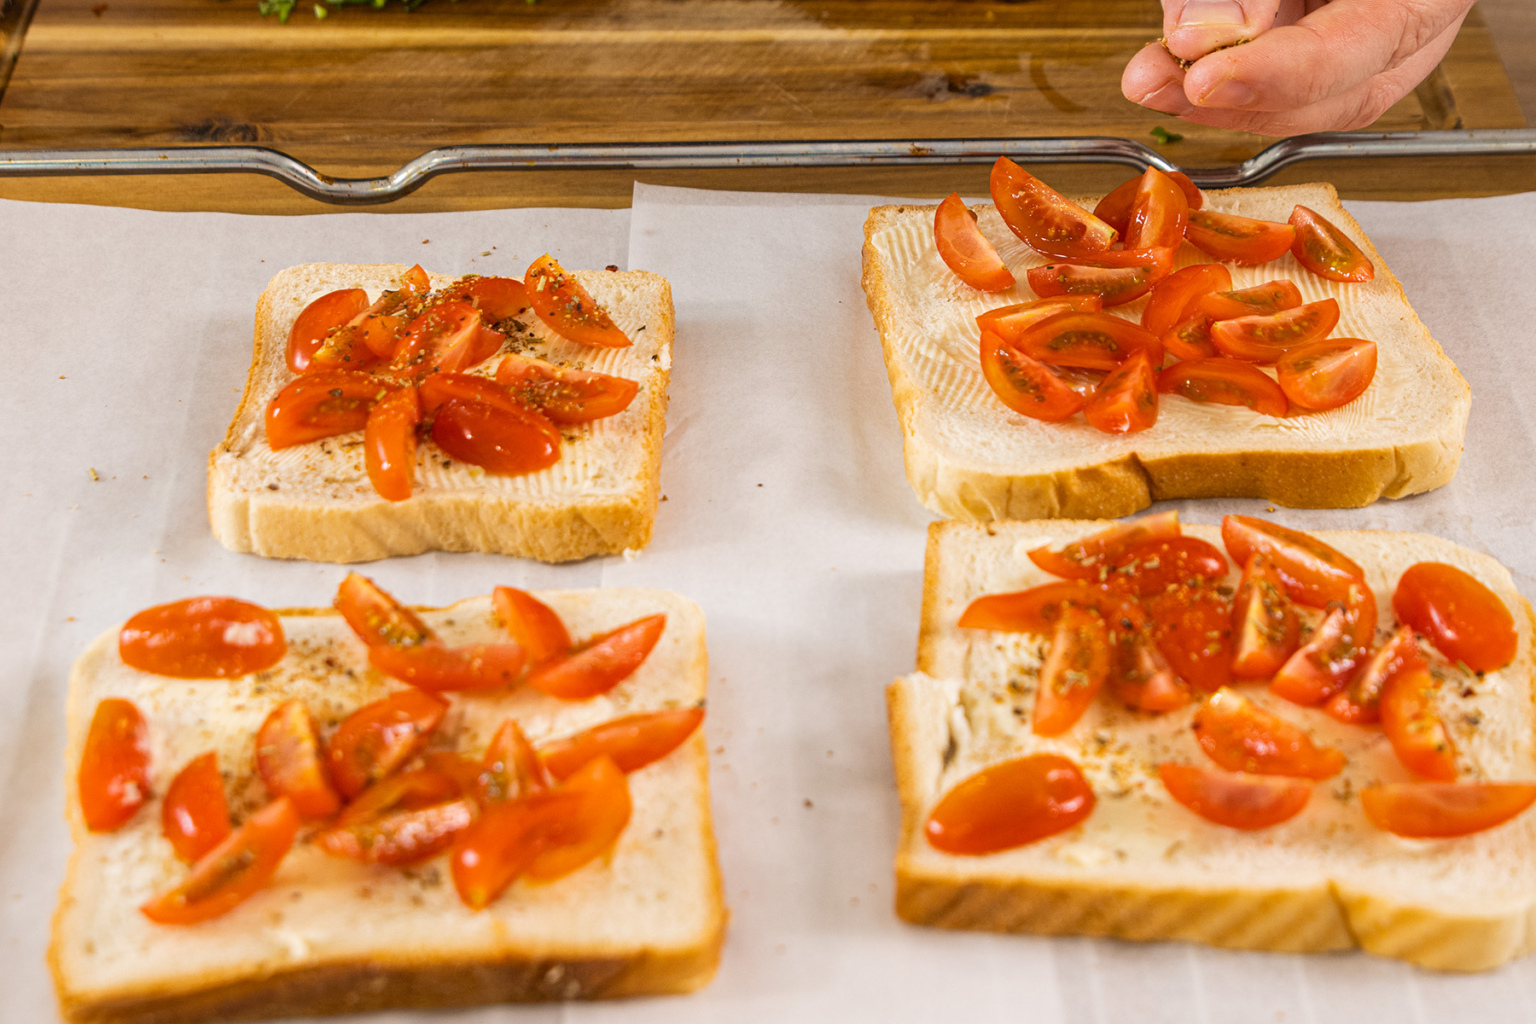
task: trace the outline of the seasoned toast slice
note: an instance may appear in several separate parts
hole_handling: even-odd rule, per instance
[[[347,563],[434,550],[492,552],[556,562],[639,549],[649,543],[655,512],[674,328],[670,286],[664,277],[644,271],[572,273],[633,341],[629,348],[603,349],[572,343],[551,332],[530,312],[522,319],[528,329],[507,342],[510,349],[568,366],[629,378],[639,383],[639,393],[624,412],[588,424],[564,427],[561,460],[545,470],[518,476],[496,475],[449,458],[427,438],[418,447],[415,492],[406,501],[388,502],[375,492],[365,472],[361,431],[273,452],[266,442],[264,415],[269,400],[292,379],[284,358],[290,326],[308,303],[331,290],[360,286],[374,299],[408,268],[401,265],[308,264],[283,270],[273,279],[257,304],[253,357],[243,398],[223,441],[209,454],[208,501],[212,531],[227,548],[271,557]],[[499,360],[494,356],[471,372],[491,374]],[[433,289],[450,284],[454,277],[431,274]]]
[[[1330,185],[1314,184],[1206,192],[1208,208],[1284,223],[1296,204],[1308,205],[1352,235],[1376,266],[1375,280],[1362,285],[1326,281],[1302,268],[1291,254],[1258,267],[1231,267],[1236,289],[1289,277],[1309,303],[1333,295],[1343,308],[1335,336],[1373,339],[1380,351],[1375,381],[1361,397],[1338,410],[1273,418],[1240,407],[1196,403],[1179,396],[1162,396],[1157,425],[1131,435],[1106,435],[1081,420],[1043,423],[1010,411],[992,392],[980,372],[978,313],[1032,298],[1022,271],[1048,262],[1014,236],[991,205],[974,206],[980,228],[1019,279],[1016,289],[989,295],[963,284],[941,261],[933,243],[934,206],[874,207],[866,221],[863,285],[880,338],[901,424],[908,480],[925,507],[961,520],[1121,517],[1164,498],[1253,497],[1295,507],[1354,507],[1429,490],[1447,483],[1458,466],[1469,408],[1469,387],[1411,309],[1400,285]],[[1176,268],[1212,259],[1186,243],[1175,263]],[[1109,310],[1139,321],[1146,298]]]
[[[280,612],[290,651],[274,669],[230,680],[175,680],[134,670],[118,658],[116,629],[102,636],[75,662],[68,697],[66,767],[69,818],[76,844],[55,916],[50,958],[64,1015],[72,1021],[148,1022],[266,1018],[361,1010],[688,992],[709,982],[716,968],[725,920],[709,803],[706,748],[702,729],[667,757],[629,775],[633,815],[611,855],[547,885],[519,881],[485,911],[470,911],[455,893],[445,853],[407,870],[340,860],[307,843],[303,833],[268,886],[222,917],[191,926],[158,926],[137,907],[184,873],[161,832],[159,795],[179,767],[206,750],[216,751],[237,820],[266,798],[254,768],[253,736],[269,711],[287,699],[303,698],[325,733],[350,712],[400,687],[369,668],[364,648],[339,616],[327,609]],[[667,626],[645,664],[608,694],[586,701],[562,702],[527,689],[455,694],[451,713],[432,741],[478,758],[501,721],[514,717],[535,744],[626,714],[696,705],[704,700],[708,673],[703,617],[696,605],[670,592],[641,589],[539,592],[579,639],[661,611]],[[96,702],[110,695],[133,700],[149,723],[155,796],[118,832],[90,833],[81,822],[75,774]],[[448,644],[505,641],[484,597],[421,614]]]
[[[1210,823],[1171,800],[1154,770],[1163,761],[1209,764],[1190,728],[1194,707],[1149,717],[1101,695],[1074,727],[1052,739],[1032,734],[1033,691],[1046,639],[958,628],[957,617],[977,596],[1026,588],[1054,580],[1027,559],[1028,549],[1062,543],[1103,526],[1057,520],[987,524],[937,523],[930,528],[917,674],[896,680],[888,690],[892,751],[902,810],[902,831],[896,859],[897,913],[908,922],[950,928],[1196,942],[1241,949],[1311,952],[1356,948],[1442,970],[1487,970],[1536,948],[1536,814],[1528,813],[1489,831],[1450,840],[1406,840],[1375,829],[1363,817],[1357,793],[1367,784],[1410,780],[1379,729],[1345,725],[1273,697],[1260,685],[1241,685],[1243,695],[1305,727],[1319,744],[1341,749],[1350,759],[1342,774],[1318,785],[1301,816],[1251,834]],[[1514,616],[1520,644],[1513,664],[1480,677],[1454,665],[1431,665],[1444,679],[1439,708],[1459,751],[1462,780],[1536,780],[1533,613],[1499,562],[1438,538],[1412,533],[1318,531],[1314,535],[1363,566],[1387,624],[1396,580],[1411,563],[1445,561],[1471,573],[1500,596]],[[1079,765],[1098,798],[1091,816],[1074,828],[1029,845],[984,856],[947,855],[930,846],[922,826],[938,799],[962,779],[991,764],[1036,752],[1062,754]],[[1184,526],[1184,533],[1220,544],[1217,527]]]

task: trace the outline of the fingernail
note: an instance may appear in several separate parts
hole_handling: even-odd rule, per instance
[[[1223,79],[1198,99],[1200,106],[1219,108],[1243,108],[1254,102],[1257,97],[1255,90],[1243,82],[1232,79]]]
[[[1244,9],[1236,0],[1190,0],[1181,11],[1179,23],[1167,34],[1167,42],[1170,52],[1184,60],[1197,60],[1218,48],[1230,45],[1250,34]]]
[[[1173,82],[1165,84],[1137,101],[1139,105],[1159,112],[1177,115],[1186,113],[1193,109],[1180,83]]]
[[[1235,0],[1188,0],[1181,13],[1177,28],[1239,27],[1246,24],[1246,17],[1242,6]]]

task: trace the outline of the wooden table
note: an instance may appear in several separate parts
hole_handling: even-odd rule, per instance
[[[0,101],[0,149],[255,143],[279,148],[332,175],[384,174],[427,149],[456,143],[783,140],[1006,136],[1115,135],[1148,142],[1159,123],[1185,135],[1161,151],[1186,167],[1228,163],[1253,155],[1271,139],[1186,125],[1128,103],[1118,89],[1126,59],[1160,33],[1160,8],[1151,0],[1039,0],[1023,3],[911,0],[502,0],[435,0],[419,11],[344,9],[321,21],[302,6],[287,25],[257,17],[252,0],[38,0]],[[0,197],[158,208],[293,213],[332,209],[257,175],[181,177],[0,179]],[[1475,9],[1445,61],[1427,82],[1383,116],[1376,129],[1526,126],[1484,22]],[[1480,195],[1536,188],[1536,159],[1333,160],[1290,168],[1273,181],[1333,180],[1348,197],[1390,198]],[[626,206],[636,174],[606,171],[464,173],[440,177],[387,209],[417,211],[523,205]],[[647,171],[643,181],[717,188],[865,192],[914,195],[985,191],[985,167]],[[1064,190],[1098,191],[1128,176],[1124,167],[1061,166],[1046,172]],[[11,21],[25,0],[9,0]]]

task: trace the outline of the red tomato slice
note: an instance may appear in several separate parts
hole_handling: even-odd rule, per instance
[[[1284,393],[1274,381],[1250,363],[1224,357],[1186,359],[1162,370],[1158,377],[1158,391],[1164,394],[1178,394],[1192,401],[1244,406],[1259,414],[1282,417],[1288,413],[1289,405]]]
[[[1344,688],[1367,657],[1370,646],[1370,637],[1361,642],[1356,637],[1362,633],[1374,634],[1376,613],[1374,596],[1353,607],[1335,606],[1318,626],[1307,642],[1297,649],[1275,675],[1270,684],[1271,692],[1297,704],[1308,706],[1320,704]]]
[[[393,374],[417,380],[433,372],[462,372],[493,356],[505,341],[505,336],[486,327],[480,311],[465,301],[446,301],[430,307],[409,323],[399,338],[390,369]]]
[[[1294,817],[1304,809],[1310,797],[1313,784],[1307,780],[1285,777],[1220,772],[1191,765],[1164,764],[1159,766],[1159,776],[1168,792],[1175,800],[1203,818],[1217,824],[1243,830],[1259,830],[1277,825]]]
[[[1214,545],[1194,537],[1175,535],[1144,540],[1126,549],[1113,558],[1107,581],[1118,587],[1124,587],[1142,597],[1148,597],[1179,586],[1200,586],[1210,581],[1224,579],[1230,570],[1227,559]]]
[[[256,765],[259,774],[272,797],[289,796],[302,819],[313,820],[328,818],[340,809],[341,803],[329,779],[315,722],[302,700],[290,700],[274,708],[256,734]]]
[[[993,167],[990,177],[990,192],[999,213],[1009,228],[1025,242],[1033,246],[1035,241],[1074,244],[1091,251],[1107,249],[1117,236],[1115,230],[1101,220],[1065,198],[1006,157],[1000,157]]]
[[[1029,844],[1066,830],[1085,820],[1095,808],[1095,795],[1077,766],[1066,758],[1051,754],[1036,754],[992,765],[960,782],[940,799],[925,823],[925,833],[932,847],[949,854],[983,855]]]
[[[1333,338],[1299,346],[1284,354],[1276,363],[1278,383],[1293,404],[1306,409],[1324,410],[1342,407],[1361,395],[1373,381],[1377,362],[1377,345],[1373,342],[1359,339]]]
[[[470,644],[451,648],[434,642],[416,646],[372,646],[367,649],[370,664],[385,674],[419,688],[430,691],[482,690],[512,686],[518,681],[525,665],[526,653],[518,644]]]
[[[531,264],[525,276],[525,284],[529,301],[536,315],[550,328],[568,340],[595,347],[630,347],[631,341],[579,282],[567,274],[556,260],[546,253]]]
[[[1096,295],[1062,296],[1035,300],[990,310],[976,317],[981,333],[993,333],[1010,345],[1016,345],[1028,327],[1061,312],[1097,312],[1103,308],[1102,300]]]
[[[417,388],[408,386],[392,392],[376,404],[369,413],[365,426],[364,449],[366,471],[375,490],[382,497],[391,502],[403,501],[412,496],[416,461],[417,440],[416,429],[422,416]]]
[[[1487,830],[1512,819],[1536,802],[1536,784],[1501,782],[1477,783],[1391,783],[1363,788],[1360,794],[1362,807],[1368,819],[1379,829],[1408,838],[1453,838]]]
[[[1264,316],[1245,317],[1215,322],[1210,329],[1213,343],[1224,355],[1260,363],[1271,363],[1286,356],[1301,347],[1324,338],[1338,322],[1340,310],[1336,299],[1329,298],[1278,313]]]
[[[564,877],[613,849],[632,815],[632,804],[626,776],[610,758],[601,755],[580,768],[561,785],[560,792],[580,797],[580,807],[569,817],[557,823],[550,831],[550,845],[535,855],[524,873],[531,881],[545,883]]]
[[[1177,511],[1167,511],[1119,523],[1069,543],[1057,550],[1041,547],[1028,551],[1028,558],[1043,571],[1068,579],[1102,581],[1109,578],[1108,571],[1123,554],[1142,545],[1180,537],[1181,529]]]
[[[567,653],[536,666],[529,674],[528,683],[543,694],[565,700],[582,700],[607,692],[634,673],[641,665],[662,636],[666,621],[665,614],[655,614],[594,637],[570,649]]]
[[[445,453],[456,459],[498,474],[521,475],[546,469],[559,461],[561,436],[557,428],[543,415],[527,408],[502,409],[483,402],[452,399],[437,408],[432,427],[431,438]]]
[[[478,767],[474,790],[483,805],[514,799],[551,788],[551,773],[515,720],[506,719],[494,735]]]
[[[1108,371],[1116,368],[1138,350],[1146,350],[1151,366],[1160,366],[1162,359],[1161,340],[1128,320],[1106,313],[1071,313],[1059,314],[1034,325],[1026,331],[1018,346],[1019,351],[1044,364]]]
[[[1086,403],[1083,411],[1089,424],[1106,433],[1132,433],[1144,430],[1156,424],[1158,409],[1158,394],[1156,388],[1156,377],[1145,349],[1134,353],[1123,363],[1107,375]]]
[[[132,818],[150,793],[150,752],[147,723],[132,701],[119,698],[108,698],[100,701],[93,715],[82,754],[77,783],[82,815],[88,829],[93,832],[113,832]]]
[[[265,417],[268,444],[275,450],[364,429],[371,407],[393,389],[390,385],[368,373],[346,370],[325,370],[299,376],[283,387],[268,404]]]
[[[465,275],[444,290],[444,297],[468,303],[478,308],[490,323],[511,318],[531,308],[524,282],[512,278]]]
[[[407,287],[396,290],[386,291],[364,312],[350,322],[348,326],[357,332],[366,347],[379,359],[392,359],[398,345],[398,336],[406,321],[409,309],[419,302],[420,294]]]
[[[1374,279],[1374,266],[1357,245],[1340,229],[1317,213],[1298,204],[1294,209],[1289,222],[1295,230],[1295,239],[1290,248],[1297,261],[1312,272],[1327,279],[1342,282],[1368,282]]]
[[[1196,247],[1224,262],[1247,265],[1261,264],[1277,259],[1290,250],[1297,233],[1292,225],[1265,221],[1209,210],[1201,210],[1189,213],[1184,237]]]
[[[271,611],[249,602],[227,597],[195,597],[157,606],[140,612],[128,620],[119,634],[119,655],[126,664],[141,671],[180,678],[226,678],[258,672],[278,664],[288,649],[280,620]]]
[[[369,317],[366,310],[349,321],[328,331],[310,358],[307,372],[317,372],[323,370],[368,370],[382,358],[369,343],[370,333],[382,331],[386,327],[398,327],[395,318]]]
[[[1232,653],[1231,602],[1217,591],[1213,584],[1175,584],[1142,600],[1153,623],[1153,642],[1178,677],[1199,693],[1211,693],[1230,682]]]
[[[1168,175],[1154,167],[1148,166],[1139,183],[1125,237],[1125,245],[1127,249],[1165,247],[1173,254],[1183,243],[1190,204],[1181,186]]]
[[[1511,614],[1503,602],[1487,587],[1465,571],[1444,563],[1420,562],[1410,567],[1399,580],[1393,599],[1394,611],[1401,622],[1424,634],[1437,649],[1453,662],[1459,661],[1475,672],[1487,672],[1502,668],[1513,660],[1517,651],[1518,639]]]
[[[1439,782],[1454,782],[1457,776],[1455,746],[1434,705],[1434,695],[1439,685],[1426,668],[1418,667],[1404,669],[1387,680],[1380,698],[1379,709],[1382,727],[1400,762],[1414,773]]]
[[[1180,360],[1219,358],[1220,354],[1211,338],[1211,327],[1214,322],[1208,315],[1197,311],[1179,322],[1161,336],[1166,352]]]
[[[514,397],[507,386],[484,376],[460,373],[444,372],[431,375],[422,381],[418,389],[424,415],[432,418],[449,401],[479,402],[500,410],[511,412],[526,408]]]
[[[1049,651],[1041,670],[1035,696],[1032,730],[1038,736],[1056,736],[1070,729],[1082,716],[1107,681],[1111,666],[1109,634],[1102,617],[1092,612],[1071,605],[1065,606],[1052,634]]]
[[[1010,409],[1027,417],[1048,422],[1058,422],[1069,418],[1081,410],[1086,400],[1044,364],[1018,350],[990,331],[984,330],[981,337],[980,363],[984,378],[995,395]]]
[[[227,838],[231,831],[229,811],[215,752],[209,751],[190,761],[176,776],[166,791],[161,808],[162,830],[178,858],[189,863],[196,861]]]
[[[462,901],[471,909],[480,910],[494,902],[528,867],[541,852],[555,845],[555,835],[560,826],[579,815],[584,804],[583,793],[554,790],[491,805],[459,838],[450,855],[450,865],[455,887]]]
[[[1092,611],[1108,622],[1116,622],[1132,604],[1124,596],[1079,580],[1070,580],[1046,584],[1023,591],[982,596],[974,600],[958,619],[957,625],[963,628],[1044,634],[1052,634],[1067,606]]]
[[[1219,291],[1203,297],[1197,301],[1196,308],[1215,320],[1226,320],[1248,316],[1269,315],[1302,305],[1303,299],[1297,286],[1289,280],[1281,279],[1244,289],[1229,291]]]
[[[1016,280],[991,244],[980,231],[974,214],[966,208],[958,193],[951,193],[936,209],[934,230],[935,242],[939,256],[952,272],[969,286],[984,291],[998,291],[1013,287]]]
[[[263,888],[273,876],[293,843],[300,826],[299,816],[288,798],[280,798],[249,817],[242,825],[195,863],[186,878],[177,886],[142,905],[141,912],[155,923],[170,925],[196,924],[225,914]]]
[[[492,599],[497,619],[510,634],[514,641],[525,650],[529,665],[535,665],[567,652],[573,646],[566,628],[556,612],[527,592],[510,587],[500,586],[494,589]]]
[[[1154,627],[1138,604],[1127,603],[1113,622],[1112,635],[1114,655],[1111,673],[1111,687],[1116,696],[1130,708],[1150,713],[1160,713],[1175,710],[1188,704],[1191,699],[1189,688],[1173,671],[1168,661],[1156,644]]]
[[[1363,569],[1339,551],[1303,532],[1252,517],[1228,515],[1222,521],[1222,541],[1234,560],[1245,564],[1254,552],[1262,553],[1272,563],[1292,600],[1311,607],[1326,608],[1331,601],[1351,606],[1362,601],[1361,593],[1366,590]]]
[[[1328,700],[1323,709],[1332,717],[1347,724],[1371,724],[1380,721],[1379,706],[1380,696],[1390,678],[1407,669],[1423,669],[1425,665],[1412,628],[1403,625],[1375,651],[1349,685]]]
[[[325,294],[308,304],[295,320],[290,330],[286,347],[286,362],[289,370],[296,374],[305,372],[309,367],[312,356],[321,346],[328,332],[347,323],[367,310],[369,303],[364,289],[342,289]]]
[[[568,778],[584,765],[601,756],[609,757],[625,773],[634,772],[668,755],[694,733],[705,718],[704,707],[695,707],[632,715],[614,719],[579,733],[545,743],[538,752],[543,764],[556,779]]]
[[[413,292],[419,295],[423,295],[430,291],[430,278],[419,264],[415,264],[401,275],[400,282],[403,289]]]
[[[560,368],[545,362],[509,354],[504,356],[496,372],[496,381],[507,387],[514,397],[530,408],[537,409],[554,422],[565,424],[585,423],[615,415],[628,407],[638,393],[639,385],[636,381],[621,377],[575,369]]]
[[[1220,263],[1207,263],[1186,267],[1173,273],[1154,287],[1141,317],[1141,325],[1151,333],[1161,337],[1173,329],[1194,311],[1193,307],[1204,296],[1219,291],[1231,290],[1232,281],[1230,271]]]
[[[383,780],[367,789],[346,810],[333,825],[314,834],[313,842],[329,854],[369,863],[409,866],[446,850],[472,823],[477,814],[473,801],[461,797],[461,785],[449,775],[429,769],[419,769]]]
[[[1202,750],[1219,766],[1229,771],[1324,780],[1337,775],[1346,765],[1344,753],[1332,748],[1318,747],[1302,729],[1279,716],[1260,708],[1247,698],[1230,689],[1223,688],[1207,698],[1195,714],[1193,728]]]
[[[1123,235],[1128,229],[1133,206],[1142,178],[1138,175],[1121,184],[1101,199],[1093,211],[1095,215]],[[1204,195],[1188,176],[1176,171],[1167,174],[1183,190],[1189,210],[1202,209]]]
[[[1153,267],[1161,279],[1166,276],[1171,266],[1176,250],[1171,247],[1149,247],[1130,249],[1085,250],[1077,246],[1055,243],[1043,243],[1036,251],[1057,263],[1072,264],[1087,268],[1114,269]]]
[[[333,603],[353,631],[366,645],[412,646],[436,641],[436,635],[417,615],[368,578],[350,571],[339,587]]]
[[[333,785],[345,799],[352,799],[372,784],[389,776],[418,752],[441,723],[449,705],[442,699],[417,689],[408,688],[360,708],[343,720],[331,737],[326,751]]]
[[[1031,289],[1041,297],[1092,295],[1099,297],[1105,307],[1126,304],[1145,294],[1171,270],[1173,249],[1153,249],[1146,261],[1127,266],[1093,266],[1086,262],[1049,264],[1027,270],[1026,276]]]
[[[1281,668],[1298,646],[1299,623],[1280,574],[1264,552],[1253,552],[1246,559],[1242,581],[1232,607],[1232,627],[1234,642],[1232,675],[1244,679],[1268,678]]]

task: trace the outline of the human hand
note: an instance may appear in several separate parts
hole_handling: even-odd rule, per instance
[[[1145,46],[1127,65],[1121,82],[1125,96],[1138,104],[1199,124],[1271,135],[1285,135],[1366,127],[1429,75],[1449,47],[1474,0],[1163,0],[1165,46]],[[1195,62],[1184,70],[1176,58]]]

